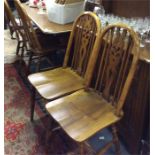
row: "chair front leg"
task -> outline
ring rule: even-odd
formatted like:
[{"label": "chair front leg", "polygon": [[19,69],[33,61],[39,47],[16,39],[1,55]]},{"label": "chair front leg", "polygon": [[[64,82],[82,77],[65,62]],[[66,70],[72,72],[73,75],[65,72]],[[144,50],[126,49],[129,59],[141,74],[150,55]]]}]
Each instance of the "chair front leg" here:
[{"label": "chair front leg", "polygon": [[18,41],[16,49],[16,55],[19,55],[20,46],[21,42],[19,41]]},{"label": "chair front leg", "polygon": [[25,48],[24,42],[21,48],[21,60],[23,60]]},{"label": "chair front leg", "polygon": [[31,66],[33,54],[34,53],[30,51],[30,54],[28,62],[28,71],[29,73],[28,74],[32,73],[31,72],[30,68]]},{"label": "chair front leg", "polygon": [[84,155],[84,143],[82,141],[80,144],[80,155]]},{"label": "chair front leg", "polygon": [[40,71],[41,59],[41,55],[39,55],[38,60],[36,67],[36,72],[39,72]]},{"label": "chair front leg", "polygon": [[14,40],[12,39],[17,39],[13,36],[15,31],[14,31],[12,27],[10,25],[10,29],[9,27],[10,31],[11,39]]},{"label": "chair front leg", "polygon": [[30,119],[32,123],[33,121],[34,114],[35,104],[35,100],[36,92],[35,88],[32,88],[32,92],[31,101],[31,114]]}]

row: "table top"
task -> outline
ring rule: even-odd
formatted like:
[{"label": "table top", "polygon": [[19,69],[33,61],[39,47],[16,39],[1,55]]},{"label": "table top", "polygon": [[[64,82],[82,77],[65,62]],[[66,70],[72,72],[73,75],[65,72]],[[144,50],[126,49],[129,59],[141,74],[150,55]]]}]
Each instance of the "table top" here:
[{"label": "table top", "polygon": [[46,10],[45,13],[41,14],[38,14],[38,8],[34,8],[30,7],[26,4],[25,3],[21,3],[22,7],[24,8],[27,13],[29,17],[39,28],[43,33],[50,34],[56,34],[60,33],[69,32],[73,29],[72,28],[73,23],[65,24],[64,25],[55,23],[49,21],[47,15]]}]

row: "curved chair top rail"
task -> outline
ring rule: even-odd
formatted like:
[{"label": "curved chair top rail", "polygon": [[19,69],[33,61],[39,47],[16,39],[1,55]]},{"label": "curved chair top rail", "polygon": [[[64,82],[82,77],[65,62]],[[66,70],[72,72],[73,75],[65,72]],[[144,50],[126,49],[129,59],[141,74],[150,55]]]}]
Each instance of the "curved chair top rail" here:
[{"label": "curved chair top rail", "polygon": [[63,66],[65,66],[63,67],[69,66],[79,74],[84,77],[86,71],[90,56],[93,52],[95,52],[93,48],[97,39],[97,36],[100,34],[101,30],[101,23],[97,15],[91,12],[85,12],[79,16],[76,20],[73,25],[72,32],[71,32],[67,48]]}]

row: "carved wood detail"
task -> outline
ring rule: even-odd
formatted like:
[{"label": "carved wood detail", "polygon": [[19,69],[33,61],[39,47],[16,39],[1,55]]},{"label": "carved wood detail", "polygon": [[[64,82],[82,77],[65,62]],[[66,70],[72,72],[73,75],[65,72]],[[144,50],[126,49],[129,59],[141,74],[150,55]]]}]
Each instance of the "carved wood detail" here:
[{"label": "carved wood detail", "polygon": [[94,42],[95,42],[97,29],[96,30],[97,24],[95,21],[92,17],[85,15],[87,16],[83,16],[76,24],[75,31],[73,38],[72,47],[73,51],[73,59],[71,61],[71,67],[75,70],[76,70],[79,75],[84,76],[86,71],[87,66],[90,55],[91,54]]},{"label": "carved wood detail", "polygon": [[126,28],[115,27],[108,30],[103,37],[102,42],[102,47],[97,61],[100,62],[100,66],[96,73],[95,89],[101,94],[108,100],[113,102],[117,102],[120,96],[123,86],[124,83],[126,79],[126,74],[128,70],[129,62],[131,58],[131,54],[133,49],[134,41],[129,32]]}]

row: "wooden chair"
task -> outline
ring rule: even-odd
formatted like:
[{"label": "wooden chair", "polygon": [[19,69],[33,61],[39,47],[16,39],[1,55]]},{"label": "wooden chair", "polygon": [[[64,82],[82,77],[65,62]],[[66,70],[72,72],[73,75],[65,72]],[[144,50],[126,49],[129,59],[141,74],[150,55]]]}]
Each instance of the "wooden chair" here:
[{"label": "wooden chair", "polygon": [[4,6],[5,16],[8,26],[10,30],[11,37],[13,38],[13,34],[15,33],[17,41],[16,55],[19,55],[20,49],[21,51],[21,55],[20,53],[21,58],[23,58],[24,50],[25,49],[27,49],[26,43],[27,41],[26,36],[24,34],[23,30],[23,26],[21,24],[17,23],[15,18],[13,14],[12,13],[11,9],[7,1],[8,0],[4,0]]},{"label": "wooden chair", "polygon": [[8,28],[9,28],[10,33],[11,37],[11,39],[16,39],[14,36],[15,31],[14,28],[14,24],[12,24],[13,22],[12,23],[12,18],[14,18],[13,21],[14,19],[19,28],[21,26],[18,18],[15,18],[12,12],[12,10],[8,2],[8,0],[4,0],[4,18]]},{"label": "wooden chair", "polygon": [[[96,46],[97,36],[99,35],[101,28],[101,24],[99,19],[94,13],[90,12],[85,12],[85,13],[78,17],[76,21],[74,22],[72,31],[70,36],[68,45],[64,60],[63,67],[60,67],[56,69],[44,72],[36,73],[28,76],[28,78],[30,82],[38,93],[46,100],[53,100],[63,96],[67,95],[76,91],[83,88],[84,86],[84,81],[86,70],[91,70],[91,68],[87,68],[87,66],[90,56],[91,55],[96,52]],[[35,96],[33,92],[32,97],[33,97],[32,101],[31,114],[31,120],[33,120],[34,107],[35,103],[34,98]],[[93,64],[94,58],[92,58],[91,63],[93,67]]]},{"label": "wooden chair", "polygon": [[30,69],[31,64],[33,59],[37,59],[38,60],[36,68],[36,72],[40,70],[40,67],[41,59],[46,56],[51,55],[51,53],[56,52],[56,50],[64,49],[66,46],[64,42],[63,44],[59,41],[58,37],[55,37],[55,36],[42,33],[39,29],[37,29],[34,27],[32,22],[28,16],[24,9],[21,5],[19,0],[14,0],[16,8],[21,19],[23,24],[26,35],[28,39],[30,55],[29,59],[28,68]]},{"label": "wooden chair", "polygon": [[[137,36],[135,32],[127,26],[122,24],[112,24],[104,29],[101,35],[100,41],[98,45],[99,47],[99,52],[94,53],[97,55],[96,64],[93,70],[93,77],[88,79],[84,90],[79,90],[72,94],[50,102],[46,104],[46,109],[50,114],[60,125],[65,132],[74,140],[80,144],[81,148],[81,154],[84,155],[83,150],[82,150],[84,142],[99,131],[107,127],[112,127],[112,131],[113,139],[103,148],[96,154],[103,155],[114,143],[116,148],[116,154],[120,154],[119,140],[118,139],[117,132],[115,124],[123,117],[123,113],[122,108],[124,104],[130,86],[135,72],[139,56],[139,41]],[[90,74],[89,69],[85,75]],[[90,67],[92,63],[88,63],[88,67]]]}]

